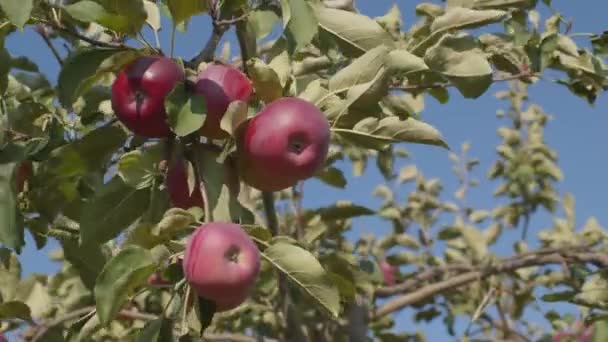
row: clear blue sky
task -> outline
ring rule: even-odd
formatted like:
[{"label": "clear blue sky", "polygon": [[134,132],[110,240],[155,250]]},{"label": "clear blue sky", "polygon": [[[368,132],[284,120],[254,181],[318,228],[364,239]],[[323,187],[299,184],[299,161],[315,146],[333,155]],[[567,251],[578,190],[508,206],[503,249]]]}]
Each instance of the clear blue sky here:
[{"label": "clear blue sky", "polygon": [[[554,120],[549,123],[546,132],[547,142],[559,152],[559,163],[565,173],[565,181],[559,185],[560,193],[571,192],[576,196],[577,220],[579,225],[590,216],[596,216],[603,224],[608,225],[608,203],[605,195],[608,191],[608,184],[605,180],[608,163],[602,152],[608,144],[608,97],[600,96],[593,108],[583,100],[573,96],[563,87],[550,82],[541,82],[531,88],[531,98],[553,116]],[[495,131],[501,122],[495,117],[496,110],[509,104],[495,99],[492,94],[507,85],[494,85],[481,99],[467,100],[452,91],[449,104],[442,105],[428,97],[422,118],[439,129],[456,152],[464,141],[472,142],[471,155],[479,157],[482,162],[475,175],[483,181],[495,155],[495,147],[499,140]],[[331,204],[337,200],[349,200],[376,209],[381,203],[370,195],[382,179],[374,164],[370,163],[365,178],[352,179],[350,165],[341,164],[350,182],[345,191],[337,191],[321,185],[314,180],[307,183],[305,191],[305,205],[310,208]],[[569,0],[554,0],[552,5],[568,18],[574,19],[573,32],[600,32],[608,29],[605,25],[608,2],[601,0],[573,1]],[[442,179],[446,196],[451,196],[457,185],[451,170],[451,165],[445,150],[426,146],[404,145],[414,155],[412,159],[428,178],[437,177]],[[35,61],[48,76],[51,82],[55,82],[59,69],[58,65],[40,38],[28,28],[22,33],[13,34],[6,44],[13,55],[24,55]],[[193,20],[188,34],[177,34],[176,55],[189,58],[198,52],[210,34],[210,24],[206,15]],[[28,244],[20,258],[25,276],[31,272],[54,273],[59,266],[47,260],[47,253],[58,245],[50,242],[43,250],[37,251],[31,239],[27,236]],[[406,310],[399,315],[397,330],[425,330],[430,341],[451,341],[440,322],[427,325],[414,326],[410,311]],[[491,196],[495,185],[486,181],[470,194],[469,203],[490,210],[496,204]],[[358,219],[354,225],[353,236],[363,233],[385,234],[390,226],[376,219]],[[362,12],[373,17],[383,15],[396,1],[382,0],[358,0],[358,7]],[[415,21],[414,8],[420,1],[398,1],[404,15],[404,27],[408,29]],[[538,215],[532,219],[529,236],[551,224],[548,215]],[[509,234],[495,251],[499,254],[508,253],[518,234]],[[168,52],[169,26],[165,21],[165,29],[161,34],[162,47]],[[541,19],[547,19],[548,11],[541,5]],[[557,304],[554,309],[562,311],[569,307]],[[530,314],[530,319],[536,320],[541,318],[536,314]],[[404,199],[407,194],[404,188],[399,197]],[[459,320],[463,325],[468,322]]]}]

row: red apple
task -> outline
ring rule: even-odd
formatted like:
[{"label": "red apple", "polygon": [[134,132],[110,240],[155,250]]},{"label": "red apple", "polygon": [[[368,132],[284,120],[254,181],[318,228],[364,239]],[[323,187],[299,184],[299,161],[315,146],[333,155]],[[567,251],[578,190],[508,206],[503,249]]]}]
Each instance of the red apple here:
[{"label": "red apple", "polygon": [[230,103],[237,100],[248,102],[251,95],[252,89],[251,82],[244,73],[232,66],[216,64],[211,64],[203,71],[199,75],[195,84],[194,92],[205,97],[207,109],[207,116],[204,123],[199,132],[202,135],[212,139],[222,139],[228,137],[228,134],[220,128],[220,122]]},{"label": "red apple", "polygon": [[25,183],[29,180],[33,173],[32,162],[28,160],[23,160],[25,161],[20,162],[16,169],[15,179],[17,192],[19,193],[23,191],[25,187]]},{"label": "red apple", "polygon": [[260,255],[256,245],[242,228],[237,224],[229,223],[213,222],[201,225],[191,236],[187,244],[184,256],[183,267],[186,279],[198,295],[215,303],[217,312],[227,311],[237,307],[246,300],[255,284],[260,268]]},{"label": "red apple", "polygon": [[2,334],[0,334],[0,342],[8,342],[8,339]]},{"label": "red apple", "polygon": [[379,265],[383,275],[385,285],[390,286],[395,285],[396,281],[396,277],[397,267],[394,266],[388,263],[386,260],[382,260]]},{"label": "red apple", "polygon": [[124,125],[136,134],[145,137],[166,137],[171,133],[167,121],[164,103],[166,97],[174,88],[176,84],[184,79],[184,71],[171,59],[160,56],[145,56],[137,59],[126,66],[117,76],[113,84],[111,101],[112,107],[118,118]]},{"label": "red apple", "polygon": [[240,127],[237,134],[237,153],[240,172],[244,181],[253,187],[263,191],[278,191],[293,186],[299,181],[309,178],[321,168],[328,152],[330,137],[330,127],[325,115],[313,104],[305,100],[297,98],[281,98],[270,103],[259,113]]},{"label": "red apple", "polygon": [[191,193],[188,183],[188,175],[186,167],[187,164],[185,160],[180,159],[176,161],[169,167],[166,180],[167,188],[172,204],[176,207],[184,209],[188,209],[192,207],[203,207],[203,197],[197,180]]}]

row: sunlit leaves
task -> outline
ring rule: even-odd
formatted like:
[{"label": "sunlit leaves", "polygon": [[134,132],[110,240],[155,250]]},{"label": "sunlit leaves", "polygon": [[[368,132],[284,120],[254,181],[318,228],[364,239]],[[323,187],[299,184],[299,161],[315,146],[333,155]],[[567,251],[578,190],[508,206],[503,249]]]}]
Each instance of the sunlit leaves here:
[{"label": "sunlit leaves", "polygon": [[147,13],[144,7],[144,0],[129,0],[115,1],[111,0],[99,1],[84,0],[67,6],[63,9],[75,19],[86,22],[95,22],[110,29],[127,34],[134,35],[141,29],[147,18]]},{"label": "sunlit leaves", "polygon": [[0,7],[7,16],[10,21],[17,27],[22,29],[29,19],[34,6],[34,0],[0,0]]},{"label": "sunlit leaves", "polygon": [[186,87],[185,83],[178,83],[165,100],[165,105],[169,123],[173,131],[179,136],[185,136],[198,130],[204,124],[207,113],[207,107],[205,99],[203,96],[191,93]]},{"label": "sunlit leaves", "polygon": [[318,30],[317,21],[315,14],[309,2],[305,0],[281,0],[281,5],[283,13],[283,19],[284,25],[288,39],[292,39],[295,43],[296,48],[302,47],[309,43],[317,33]]},{"label": "sunlit leaves", "polygon": [[323,308],[332,316],[337,317],[340,312],[340,299],[338,290],[335,284],[315,257],[307,251],[300,247],[282,242],[278,242],[265,249],[263,253],[263,257],[274,265],[279,271],[283,273],[302,290],[309,295]]},{"label": "sunlit leaves", "polygon": [[412,119],[402,120],[397,117],[388,117],[383,119],[369,118],[363,120],[358,123],[351,129],[332,129],[332,131],[356,145],[363,147],[380,150],[392,143],[401,142],[406,142],[419,143],[447,147],[439,131],[430,125],[418,120]]},{"label": "sunlit leaves", "polygon": [[478,47],[476,40],[472,36],[464,35],[446,35],[434,46],[427,53],[424,59],[428,66],[433,70],[439,72],[450,80],[465,98],[475,98],[481,95],[488,89],[492,82],[492,69],[487,59],[483,53]]},{"label": "sunlit leaves", "polygon": [[207,11],[207,7],[208,1],[201,1],[179,0],[162,0],[167,6],[170,12],[175,25],[181,24],[189,20],[193,16],[197,15],[203,12]]},{"label": "sunlit leaves", "polygon": [[327,32],[340,41],[345,50],[345,53],[350,53],[355,55],[359,55],[375,47],[383,44],[389,47],[395,46],[390,34],[386,31],[374,20],[366,16],[347,11],[328,8],[318,7],[317,12],[320,28]]}]

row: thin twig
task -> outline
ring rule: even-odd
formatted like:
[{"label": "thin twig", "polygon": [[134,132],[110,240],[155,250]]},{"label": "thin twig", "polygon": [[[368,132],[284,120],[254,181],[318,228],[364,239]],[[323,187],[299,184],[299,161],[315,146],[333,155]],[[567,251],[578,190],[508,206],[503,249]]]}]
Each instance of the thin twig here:
[{"label": "thin twig", "polygon": [[44,41],[45,43],[51,51],[54,56],[60,65],[63,65],[63,60],[61,56],[58,51],[52,43],[45,31],[40,31],[42,32],[38,32],[41,37]]},{"label": "thin twig", "polygon": [[65,27],[59,25],[51,21],[43,19],[36,19],[45,24],[50,26],[54,29],[72,36],[77,39],[98,47],[115,48],[127,48],[127,45],[100,41],[86,36],[82,34],[76,30],[69,29]]},{"label": "thin twig", "polygon": [[[569,247],[547,249],[543,249],[505,259],[491,266],[479,267],[471,271],[429,284],[422,287],[415,289],[407,287],[412,284],[408,282],[387,288],[382,288],[376,291],[376,296],[384,297],[400,293],[407,293],[389,301],[375,311],[373,317],[380,318],[405,307],[425,300],[448,290],[452,290],[470,283],[493,275],[513,272],[518,269],[536,266],[541,266],[553,264],[562,264],[566,260],[572,263],[589,263],[601,268],[608,268],[608,254],[596,252],[587,252],[589,246],[573,246]],[[425,273],[437,276],[445,273],[444,268],[436,270],[425,271]]]},{"label": "thin twig", "polygon": [[263,205],[268,227],[274,237],[279,234],[278,220],[275,206],[274,201],[274,196],[272,192],[263,192],[262,195]]}]

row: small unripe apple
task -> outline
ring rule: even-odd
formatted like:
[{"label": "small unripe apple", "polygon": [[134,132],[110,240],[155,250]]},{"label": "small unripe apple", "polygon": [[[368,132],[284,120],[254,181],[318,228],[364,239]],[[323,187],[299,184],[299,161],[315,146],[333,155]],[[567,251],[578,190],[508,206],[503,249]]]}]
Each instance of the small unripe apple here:
[{"label": "small unripe apple", "polygon": [[396,279],[397,267],[394,266],[390,264],[385,260],[382,260],[379,265],[383,275],[385,285],[390,286],[395,285],[396,281]]},{"label": "small unripe apple", "polygon": [[314,104],[302,99],[289,97],[276,100],[267,105],[261,112],[239,127],[237,134],[237,150],[239,169],[244,181],[253,187],[263,191],[278,191],[293,186],[299,181],[312,177],[322,166],[327,155],[330,141],[330,127],[325,115]]},{"label": "small unripe apple", "polygon": [[145,137],[167,137],[170,133],[164,103],[166,97],[174,88],[178,82],[184,80],[184,73],[181,67],[171,59],[161,56],[143,56],[128,64],[117,76],[113,84],[111,100],[113,110],[122,123],[135,134]]},{"label": "small unripe apple", "polygon": [[29,180],[33,173],[32,162],[28,160],[24,160],[17,165],[15,176],[16,188],[18,193],[23,192],[25,187],[25,183]]},{"label": "small unripe apple", "polygon": [[203,208],[203,199],[197,179],[195,185],[191,193],[188,183],[188,175],[186,167],[187,164],[185,160],[180,159],[171,164],[167,172],[167,176],[166,180],[167,188],[171,202],[176,207],[184,209],[188,209],[192,207],[198,207]]},{"label": "small unripe apple", "polygon": [[204,136],[213,139],[220,139],[228,137],[228,134],[220,128],[220,123],[230,103],[238,100],[248,102],[252,92],[252,86],[251,82],[243,72],[232,66],[216,64],[211,64],[199,74],[194,89],[195,93],[204,97],[206,102],[207,110],[207,115],[204,123],[199,132]]},{"label": "small unripe apple", "polygon": [[217,312],[227,311],[237,307],[246,300],[255,284],[260,268],[260,255],[256,245],[242,228],[237,224],[229,223],[214,222],[201,225],[190,237],[185,250],[183,265],[185,278],[198,295],[215,303]]}]

